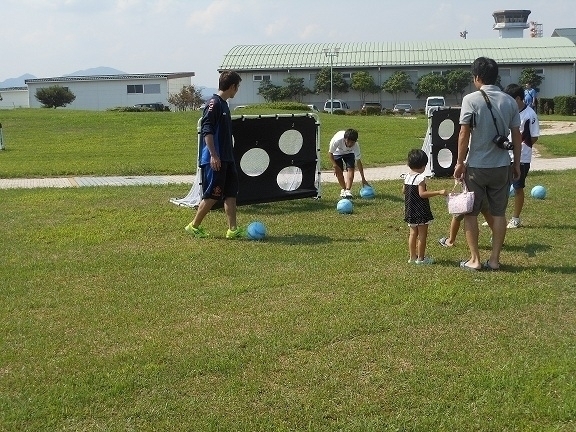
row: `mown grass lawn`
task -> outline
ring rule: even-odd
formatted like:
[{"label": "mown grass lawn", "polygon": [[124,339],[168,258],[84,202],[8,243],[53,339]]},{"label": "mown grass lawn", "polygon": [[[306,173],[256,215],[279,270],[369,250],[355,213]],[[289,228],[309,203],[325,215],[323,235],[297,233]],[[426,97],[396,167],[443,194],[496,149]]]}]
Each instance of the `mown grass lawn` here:
[{"label": "mown grass lawn", "polygon": [[[123,112],[109,111],[99,112],[41,109],[0,110],[0,122],[3,127],[6,149],[0,153],[0,178],[84,175],[121,175],[188,174],[196,171],[197,133],[196,126],[201,112]],[[344,116],[319,113],[321,152],[320,158],[322,170],[330,168],[327,155],[329,141],[336,131],[352,127],[358,129],[364,166],[369,167],[404,164],[408,150],[421,147],[427,131],[427,120],[422,114],[413,117],[397,116]],[[576,133],[542,137],[537,144],[545,156],[550,157],[576,155],[576,149],[573,144]],[[571,119],[555,116],[544,116],[549,120]],[[272,112],[261,111],[266,115]]]},{"label": "mown grass lawn", "polygon": [[[468,254],[462,236],[454,249],[441,248],[435,240],[447,232],[449,219],[443,199],[432,199],[436,222],[431,226],[428,251],[437,264],[420,267],[407,265],[407,229],[402,221],[403,204],[398,181],[376,182],[377,199],[355,201],[355,213],[346,217],[335,212],[336,185],[326,185],[323,198],[240,207],[240,223],[261,219],[270,233],[264,242],[224,240],[224,214],[215,210],[204,223],[214,238],[198,240],[188,237],[183,228],[192,217],[192,211],[169,204],[168,198],[186,193],[187,185],[64,189],[3,190],[0,208],[2,302],[0,312],[2,347],[0,354],[0,430],[14,431],[93,430],[263,431],[278,430],[344,431],[421,430],[439,431],[574,430],[576,415],[576,332],[575,226],[569,214],[576,199],[576,175],[572,172],[531,174],[530,182],[549,186],[547,200],[528,200],[523,215],[525,227],[508,233],[500,272],[463,272],[456,264]],[[481,253],[487,258],[490,233],[481,231]],[[451,180],[433,179],[430,187],[444,187]]]}]

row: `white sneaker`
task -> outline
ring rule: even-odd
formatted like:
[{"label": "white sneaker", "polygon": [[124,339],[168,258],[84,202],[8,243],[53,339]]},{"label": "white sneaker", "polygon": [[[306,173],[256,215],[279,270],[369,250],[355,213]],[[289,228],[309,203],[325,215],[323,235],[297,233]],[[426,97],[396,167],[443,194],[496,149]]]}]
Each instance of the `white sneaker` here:
[{"label": "white sneaker", "polygon": [[426,265],[433,264],[434,262],[433,258],[425,257],[422,259],[417,259],[415,262],[415,264],[420,265]]},{"label": "white sneaker", "polygon": [[340,197],[345,198],[346,196],[345,189],[341,189],[340,196]]},{"label": "white sneaker", "polygon": [[353,198],[353,196],[351,192],[351,191],[346,189],[344,192],[345,199],[346,198]]},{"label": "white sneaker", "polygon": [[509,222],[507,226],[507,228],[517,228],[521,226],[521,222],[520,218],[516,218],[512,217]]}]

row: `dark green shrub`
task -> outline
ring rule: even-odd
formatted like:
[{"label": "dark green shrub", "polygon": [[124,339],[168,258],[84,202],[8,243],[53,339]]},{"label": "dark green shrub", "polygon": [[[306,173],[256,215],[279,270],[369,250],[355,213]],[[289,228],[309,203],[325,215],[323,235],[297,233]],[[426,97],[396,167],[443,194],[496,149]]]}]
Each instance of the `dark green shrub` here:
[{"label": "dark green shrub", "polygon": [[363,115],[380,115],[382,110],[377,107],[368,106],[370,107],[366,107],[361,113]]},{"label": "dark green shrub", "polygon": [[576,115],[576,96],[558,96],[554,98],[554,110],[555,114],[566,115]]}]

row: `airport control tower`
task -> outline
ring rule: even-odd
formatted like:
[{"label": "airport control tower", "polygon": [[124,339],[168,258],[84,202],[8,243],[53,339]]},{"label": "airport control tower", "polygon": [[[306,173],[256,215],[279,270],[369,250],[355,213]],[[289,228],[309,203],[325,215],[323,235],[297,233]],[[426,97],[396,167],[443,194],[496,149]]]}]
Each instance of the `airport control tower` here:
[{"label": "airport control tower", "polygon": [[529,10],[501,10],[493,12],[495,23],[492,28],[499,31],[499,38],[522,38],[524,30],[529,28],[528,17],[532,11]]}]

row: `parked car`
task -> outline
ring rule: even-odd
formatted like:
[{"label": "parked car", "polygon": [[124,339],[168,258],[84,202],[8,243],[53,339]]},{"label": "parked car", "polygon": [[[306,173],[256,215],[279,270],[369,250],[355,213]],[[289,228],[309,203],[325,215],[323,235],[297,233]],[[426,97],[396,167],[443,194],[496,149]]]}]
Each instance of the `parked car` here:
[{"label": "parked car", "polygon": [[376,112],[380,112],[382,111],[382,107],[381,103],[377,102],[365,102],[362,106],[360,111],[365,113],[368,111]]},{"label": "parked car", "polygon": [[446,105],[445,98],[442,96],[431,96],[427,98],[425,107],[425,111],[426,115],[429,115],[429,112],[430,108],[435,107],[445,107]]},{"label": "parked car", "polygon": [[350,109],[347,103],[341,100],[337,99],[333,99],[332,101],[332,103],[330,99],[327,99],[324,105],[323,111],[328,113],[331,112],[331,107],[334,111],[339,110],[343,111],[347,111]]},{"label": "parked car", "polygon": [[398,114],[409,114],[414,113],[414,109],[412,108],[411,104],[395,104],[393,108],[393,113]]}]

